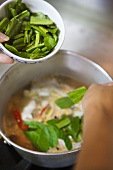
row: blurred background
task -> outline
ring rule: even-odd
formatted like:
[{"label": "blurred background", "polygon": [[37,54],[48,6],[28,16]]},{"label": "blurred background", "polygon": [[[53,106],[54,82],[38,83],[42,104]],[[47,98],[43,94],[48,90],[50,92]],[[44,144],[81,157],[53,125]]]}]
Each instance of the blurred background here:
[{"label": "blurred background", "polygon": [[62,47],[63,49],[72,50],[83,55],[88,58],[94,61],[100,65],[113,77],[113,1],[111,0],[56,0],[58,1],[52,0],[46,0],[56,7],[62,16],[63,18],[66,30],[66,37],[64,43]]}]

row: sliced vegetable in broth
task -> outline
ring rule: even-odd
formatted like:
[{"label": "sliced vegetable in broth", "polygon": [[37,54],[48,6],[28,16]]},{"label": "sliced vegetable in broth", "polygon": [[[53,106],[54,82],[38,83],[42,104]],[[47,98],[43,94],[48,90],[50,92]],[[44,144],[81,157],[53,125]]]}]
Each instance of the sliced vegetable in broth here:
[{"label": "sliced vegetable in broth", "polygon": [[19,145],[28,149],[34,150],[38,150],[44,152],[61,152],[77,148],[81,146],[82,134],[83,110],[82,112],[81,102],[74,104],[70,107],[64,109],[60,109],[56,104],[55,101],[60,98],[67,96],[65,95],[80,87],[84,85],[71,78],[65,76],[59,75],[48,75],[50,76],[43,77],[37,80],[33,80],[29,86],[22,89],[17,92],[11,97],[5,114],[4,115],[4,130],[7,136],[14,142]]}]

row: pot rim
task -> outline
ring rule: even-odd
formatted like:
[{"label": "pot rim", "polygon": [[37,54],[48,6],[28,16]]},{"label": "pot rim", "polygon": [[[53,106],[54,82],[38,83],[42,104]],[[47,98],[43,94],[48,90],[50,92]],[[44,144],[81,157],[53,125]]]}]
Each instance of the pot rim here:
[{"label": "pot rim", "polygon": [[[100,71],[104,73],[104,76],[105,74],[107,78],[108,76],[109,81],[113,81],[113,80],[107,71],[98,64],[95,62],[85,57],[85,56],[70,50],[61,49],[56,53],[66,54],[72,55],[74,58],[75,56],[80,58],[85,61],[99,69]],[[11,66],[11,67],[6,70],[0,78],[0,84],[2,80],[3,82],[4,77],[8,74],[7,73],[13,69],[15,69],[13,68],[17,66],[22,64],[24,63],[16,62]],[[33,63],[36,64],[42,64],[40,63]],[[48,59],[51,60],[51,59],[52,58]],[[56,55],[58,54],[54,54]]]},{"label": "pot rim", "polygon": [[56,153],[58,152],[52,153],[47,152],[33,151],[29,149],[27,149],[18,145],[13,142],[7,137],[6,137],[4,133],[0,130],[0,135],[3,137],[4,141],[5,142],[9,145],[21,150],[26,152],[31,153],[35,155],[39,155],[44,156],[42,155],[47,156],[56,156],[69,154],[77,152],[81,150],[81,147],[79,147],[75,149],[68,151],[60,152]]}]

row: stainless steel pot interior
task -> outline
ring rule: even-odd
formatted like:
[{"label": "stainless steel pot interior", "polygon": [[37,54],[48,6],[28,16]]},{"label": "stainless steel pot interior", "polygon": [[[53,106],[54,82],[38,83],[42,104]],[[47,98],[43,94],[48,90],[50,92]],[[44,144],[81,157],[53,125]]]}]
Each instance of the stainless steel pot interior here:
[{"label": "stainless steel pot interior", "polygon": [[107,72],[100,67],[100,66],[93,62],[73,52],[64,50],[60,50],[54,57],[42,63],[38,64],[26,64],[18,63],[14,65],[5,72],[0,81],[0,124],[1,134],[10,145],[12,145],[23,158],[34,164],[45,167],[54,167],[56,168],[68,166],[72,165],[75,162],[79,149],[77,150],[65,152],[66,153],[51,154],[36,152],[31,151],[23,148],[17,145],[12,142],[6,137],[4,133],[2,120],[3,118],[3,114],[7,105],[9,99],[12,94],[29,83],[32,79],[36,79],[45,75],[51,74],[52,73],[56,73],[61,74],[72,77],[74,79],[82,82],[89,86],[90,84],[95,83],[104,83],[112,81],[111,77],[107,74]]}]

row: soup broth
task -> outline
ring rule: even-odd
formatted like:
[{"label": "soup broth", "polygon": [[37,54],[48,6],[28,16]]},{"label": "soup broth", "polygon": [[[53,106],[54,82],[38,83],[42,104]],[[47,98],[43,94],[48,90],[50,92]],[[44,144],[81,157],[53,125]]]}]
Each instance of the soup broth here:
[{"label": "soup broth", "polygon": [[[37,80],[33,80],[29,85],[18,91],[10,98],[6,111],[4,114],[4,121],[3,125],[4,127],[4,131],[7,137],[12,141],[18,145],[31,150],[38,151],[38,150],[25,135],[23,130],[19,127],[12,111],[16,109],[21,113],[21,117],[23,121],[36,121],[45,123],[49,120],[55,118],[61,118],[63,114],[64,115],[71,116],[82,116],[83,114],[81,104],[81,102],[75,105],[71,108],[63,109],[57,108],[59,107],[55,104],[55,100],[66,95],[66,93],[70,91],[79,87],[83,86],[84,84],[73,79],[72,78],[61,75],[48,75],[50,76],[43,77]],[[47,151],[50,152],[57,152],[66,151],[67,149],[64,144],[60,139],[56,148],[51,148]],[[77,143],[73,142],[73,149],[81,146],[81,142]]]}]

